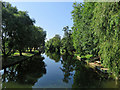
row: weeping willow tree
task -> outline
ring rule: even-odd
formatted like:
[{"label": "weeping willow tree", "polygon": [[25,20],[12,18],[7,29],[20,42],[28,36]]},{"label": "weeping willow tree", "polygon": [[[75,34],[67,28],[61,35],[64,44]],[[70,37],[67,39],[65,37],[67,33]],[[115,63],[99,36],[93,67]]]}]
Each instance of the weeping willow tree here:
[{"label": "weeping willow tree", "polygon": [[81,57],[81,55],[92,54],[98,56],[98,54],[101,58],[101,61],[103,65],[104,66],[110,69],[110,73],[111,71],[116,78],[116,79],[118,78],[120,71],[120,33],[120,2],[101,2],[103,3],[98,2],[90,3],[91,2],[87,2],[85,3],[74,3],[73,8],[74,6],[74,10],[72,11],[73,21],[74,23],[72,31],[74,32],[72,33],[73,39],[73,44],[77,52]]},{"label": "weeping willow tree", "polygon": [[77,52],[81,57],[81,55],[92,54],[96,56],[99,49],[97,48],[98,40],[98,39],[94,34],[92,26],[92,22],[91,24],[93,17],[93,11],[95,7],[95,3],[83,3],[85,4],[81,3],[80,4],[78,3],[74,3],[73,8],[74,6],[74,10],[72,11],[72,15],[74,24],[72,28],[73,32],[72,34],[73,40],[73,44]]},{"label": "weeping willow tree", "polygon": [[95,34],[99,37],[99,49],[100,47],[99,55],[100,55],[104,66],[109,68],[113,73],[116,77],[118,77],[120,70],[120,55],[119,57],[120,53],[120,3],[118,2],[114,2],[112,3],[96,3],[94,11],[93,25]]}]

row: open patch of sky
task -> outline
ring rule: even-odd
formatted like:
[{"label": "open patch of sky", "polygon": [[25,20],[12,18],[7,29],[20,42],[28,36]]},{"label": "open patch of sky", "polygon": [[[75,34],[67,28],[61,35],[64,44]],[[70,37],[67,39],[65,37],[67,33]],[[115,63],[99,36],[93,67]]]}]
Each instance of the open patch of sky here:
[{"label": "open patch of sky", "polygon": [[56,35],[54,34],[59,34],[62,38],[64,34],[63,30],[62,32],[63,27],[68,26],[71,28],[73,26],[72,15],[71,13],[73,9],[72,4],[73,6],[73,2],[11,2],[12,6],[16,6],[18,9],[19,10],[23,11],[27,11],[30,17],[36,20],[36,21],[35,25],[38,26],[42,27],[47,33],[47,37],[46,37],[47,39],[45,40],[48,40],[53,37]]}]

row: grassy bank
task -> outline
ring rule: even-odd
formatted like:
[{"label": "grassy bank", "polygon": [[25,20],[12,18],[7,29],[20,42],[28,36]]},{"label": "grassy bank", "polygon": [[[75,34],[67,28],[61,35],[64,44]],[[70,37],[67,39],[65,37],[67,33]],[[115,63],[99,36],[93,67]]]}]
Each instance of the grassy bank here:
[{"label": "grassy bank", "polygon": [[2,68],[5,68],[18,63],[31,57],[38,53],[38,51],[32,52],[33,53],[27,52],[22,53],[22,56],[20,56],[18,51],[16,52],[10,56],[6,59],[2,58]]}]

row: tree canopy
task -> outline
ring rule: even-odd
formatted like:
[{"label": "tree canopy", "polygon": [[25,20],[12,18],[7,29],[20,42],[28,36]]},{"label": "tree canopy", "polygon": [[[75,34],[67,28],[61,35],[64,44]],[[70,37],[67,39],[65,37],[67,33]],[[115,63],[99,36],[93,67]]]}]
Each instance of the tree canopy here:
[{"label": "tree canopy", "polygon": [[20,11],[15,7],[13,7],[10,3],[4,2],[2,2],[2,52],[4,57],[6,57],[12,54],[13,53],[17,50],[21,53],[19,54],[22,55],[22,52],[29,48],[30,50],[30,48],[34,48],[38,49],[39,48],[44,47],[46,36],[46,32],[40,27],[38,27],[34,25],[35,21],[36,20],[31,19],[29,15],[28,16],[28,12],[24,11]]},{"label": "tree canopy", "polygon": [[119,58],[120,52],[120,3],[118,2],[109,2],[104,3],[96,2],[86,2],[84,3],[74,3],[73,8],[74,6],[74,10],[72,12],[73,21],[74,23],[72,31],[73,31],[72,35],[73,39],[73,44],[76,50],[79,55],[94,54],[92,55],[97,56],[99,55],[101,57],[101,61],[104,66],[110,69],[110,73],[112,71],[117,78],[120,72],[120,56]]}]

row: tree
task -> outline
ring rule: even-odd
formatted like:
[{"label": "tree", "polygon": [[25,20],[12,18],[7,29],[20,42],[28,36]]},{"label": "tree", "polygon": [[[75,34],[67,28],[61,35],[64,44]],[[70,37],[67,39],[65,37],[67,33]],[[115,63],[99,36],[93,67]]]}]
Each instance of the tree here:
[{"label": "tree", "polygon": [[22,54],[22,49],[23,51],[26,46],[29,40],[28,41],[29,33],[28,35],[29,31],[28,33],[29,29],[29,27],[34,24],[32,23],[35,22],[31,19],[30,18],[28,14],[26,13],[28,12],[20,11],[19,10],[18,14],[15,14],[16,20],[16,26],[13,27],[16,27],[16,32],[14,37],[15,39],[15,45],[16,43],[15,47],[18,51],[19,50],[21,56]]},{"label": "tree", "polygon": [[6,56],[12,55],[10,54],[14,53],[14,47],[15,41],[14,37],[15,29],[14,24],[15,26],[15,18],[14,14],[15,14],[19,13],[16,11],[18,11],[16,7],[12,7],[11,4],[4,2],[2,2],[2,49],[3,57],[6,58],[8,57]]},{"label": "tree", "polygon": [[60,52],[61,40],[61,39],[60,35],[56,34],[55,36],[48,41],[47,41],[45,45],[47,50],[53,52]]},{"label": "tree", "polygon": [[67,26],[63,28],[64,34],[64,36],[61,41],[61,53],[67,53],[71,54],[72,53],[74,49],[72,40],[72,36],[70,35],[72,35],[72,31],[68,29],[70,28]]},{"label": "tree", "polygon": [[117,80],[120,73],[120,56],[119,58],[120,50],[120,34],[119,30],[120,26],[120,16],[119,18],[120,10],[120,4],[119,2],[103,3],[97,3],[99,2],[93,3],[89,3],[87,2],[82,4],[76,3],[74,3],[74,9],[72,12],[73,20],[74,24],[72,29],[73,31],[72,35],[73,39],[73,43],[76,50],[79,55],[93,54],[94,56],[98,56],[98,54],[101,58],[101,62],[105,68],[106,67],[109,68],[110,72],[114,72],[113,73]]},{"label": "tree", "polygon": [[74,3],[73,8],[74,6],[74,10],[72,11],[72,15],[74,24],[72,28],[73,33],[72,34],[73,40],[73,44],[75,48],[77,53],[79,53],[80,57],[81,55],[92,54],[95,56],[98,54],[99,49],[97,47],[98,42],[98,38],[94,35],[93,28],[91,24],[93,16],[93,12],[95,3],[91,3],[85,2],[84,4],[80,3],[81,4],[77,3]]},{"label": "tree", "polygon": [[104,66],[109,68],[111,73],[111,71],[112,71],[116,78],[116,80],[120,72],[120,56],[119,58],[120,52],[120,30],[119,32],[120,24],[120,3],[118,2],[114,2],[112,3],[97,3],[95,7],[94,14],[93,22],[94,30],[96,34],[99,38],[99,47],[100,49],[99,54],[101,57],[102,62]]},{"label": "tree", "polygon": [[61,63],[63,66],[59,68],[63,71],[64,75],[63,82],[64,82],[68,83],[71,78],[70,78],[73,74],[72,73],[75,69],[75,65],[76,59],[74,59],[73,55],[69,55],[66,54],[62,55],[62,58]]},{"label": "tree", "polygon": [[18,11],[16,7],[12,7],[12,5],[10,3],[2,2],[2,49],[3,57],[6,58],[16,51],[17,49],[19,52],[21,57],[23,51],[26,51],[26,49],[31,48],[39,49],[38,48],[43,51],[39,51],[42,52],[43,52],[45,41],[46,36],[46,32],[40,27],[38,27],[34,25],[35,21],[36,20],[31,19],[28,14],[28,12],[24,11]]}]

